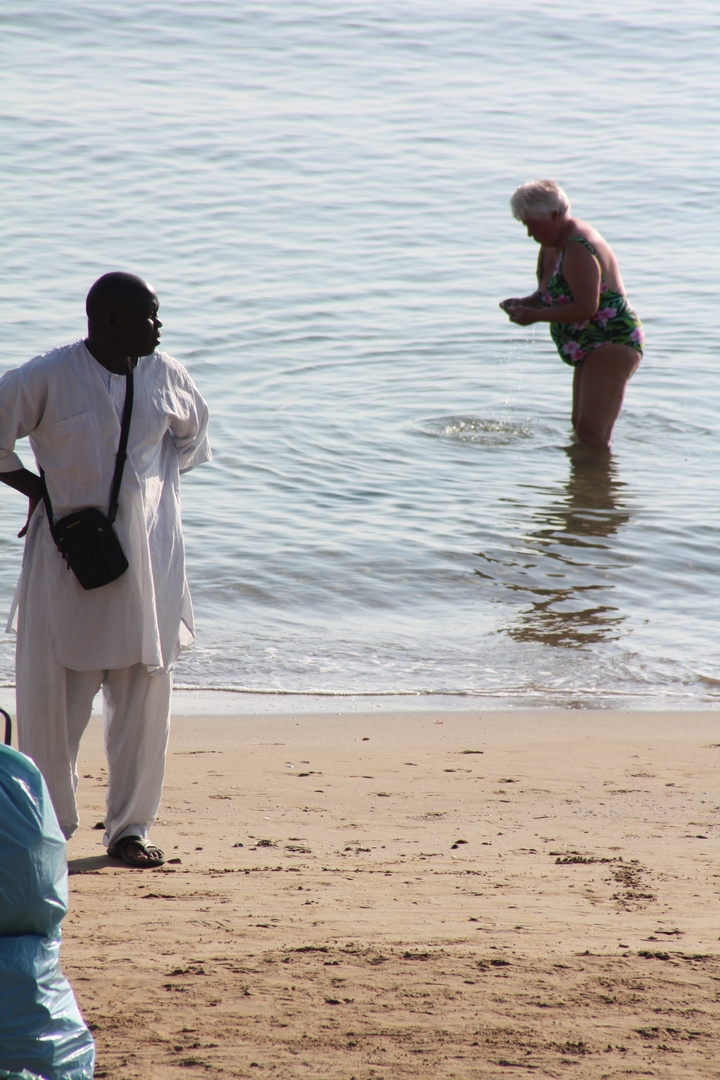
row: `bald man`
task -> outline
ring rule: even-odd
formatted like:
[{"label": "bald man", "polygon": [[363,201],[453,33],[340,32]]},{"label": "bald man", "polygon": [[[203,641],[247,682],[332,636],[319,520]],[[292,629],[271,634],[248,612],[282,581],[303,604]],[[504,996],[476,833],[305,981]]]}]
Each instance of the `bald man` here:
[{"label": "bald man", "polygon": [[[16,675],[18,742],[44,774],[63,833],[68,839],[77,828],[77,755],[96,693],[102,688],[108,775],[104,839],[109,855],[139,869],[162,864],[163,852],[148,839],[159,808],[168,740],[172,671],[180,648],[194,640],[194,619],[186,578],[179,505],[179,475],[211,459],[207,434],[207,406],[183,365],[156,349],[161,337],[156,290],[134,274],[113,272],[97,280],[87,295],[88,337],[32,359],[0,378],[0,480],[29,498],[24,560],[8,627],[17,630]],[[93,506],[107,514],[118,449],[129,368],[133,370],[134,398],[115,528],[129,568],[113,582],[87,591],[64,560],[51,536],[40,476],[24,467],[14,452],[16,440],[27,436],[39,468],[43,471],[55,522],[73,511]]]}]

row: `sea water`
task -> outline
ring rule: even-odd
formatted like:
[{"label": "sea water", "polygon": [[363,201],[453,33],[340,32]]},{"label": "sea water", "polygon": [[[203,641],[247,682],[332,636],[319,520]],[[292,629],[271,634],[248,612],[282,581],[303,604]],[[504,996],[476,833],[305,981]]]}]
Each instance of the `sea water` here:
[{"label": "sea water", "polygon": [[[0,6],[3,218],[2,371],[84,333],[84,295],[101,272],[122,267],[148,278],[160,295],[164,349],[185,363],[210,404],[215,462],[185,477],[183,491],[188,573],[196,610],[197,643],[178,663],[176,685],[266,692],[450,695],[509,705],[704,707],[718,702],[718,450],[718,287],[720,283],[720,22],[715,2],[460,0],[149,0],[111,4],[7,0]],[[518,183],[549,175],[567,188],[575,213],[600,229],[618,255],[625,285],[647,331],[647,353],[628,391],[607,464],[577,452],[569,423],[571,370],[558,359],[546,327],[514,328],[498,308],[499,299],[532,291],[537,248],[510,214],[507,200]],[[0,609],[8,610],[22,558],[23,499],[5,489],[0,492]],[[13,639],[0,642],[0,685],[13,683]]]}]

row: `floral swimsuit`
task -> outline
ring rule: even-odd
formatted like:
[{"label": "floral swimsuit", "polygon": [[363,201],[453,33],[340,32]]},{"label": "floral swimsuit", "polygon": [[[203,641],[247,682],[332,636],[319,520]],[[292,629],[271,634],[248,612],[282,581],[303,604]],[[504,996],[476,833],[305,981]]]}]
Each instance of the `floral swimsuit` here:
[{"label": "floral swimsuit", "polygon": [[[601,280],[598,312],[590,319],[575,323],[550,323],[550,332],[562,360],[571,366],[580,365],[590,351],[608,343],[628,345],[642,355],[644,339],[644,332],[640,321],[624,295],[610,288]],[[550,307],[572,302],[573,297],[569,287],[562,274],[563,248],[545,292],[538,291],[542,301]],[[595,259],[600,262],[597,252],[591,243],[582,237],[576,236],[566,242],[578,242],[588,249]]]}]

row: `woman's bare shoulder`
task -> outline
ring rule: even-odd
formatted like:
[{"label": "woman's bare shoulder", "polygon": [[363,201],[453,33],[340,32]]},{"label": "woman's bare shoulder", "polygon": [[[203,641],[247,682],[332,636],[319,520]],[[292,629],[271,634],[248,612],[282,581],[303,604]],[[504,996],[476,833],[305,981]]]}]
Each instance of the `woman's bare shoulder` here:
[{"label": "woman's bare shoulder", "polygon": [[[624,288],[615,255],[611,247],[599,231],[586,222],[575,218],[576,229],[573,235],[574,238],[581,238],[587,241],[592,245],[596,252],[603,276],[610,287],[624,293]],[[579,262],[583,260],[583,255],[578,253]],[[583,245],[571,245],[582,249]]]},{"label": "woman's bare shoulder", "polygon": [[606,252],[612,255],[612,249],[600,232],[588,223],[579,219],[574,219],[573,223],[575,227],[572,238],[581,238],[586,240],[601,252]]}]

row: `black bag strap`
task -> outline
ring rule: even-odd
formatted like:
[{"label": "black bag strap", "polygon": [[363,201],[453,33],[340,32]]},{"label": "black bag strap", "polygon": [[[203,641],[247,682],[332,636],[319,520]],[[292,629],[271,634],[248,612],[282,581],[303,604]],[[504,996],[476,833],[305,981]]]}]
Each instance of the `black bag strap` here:
[{"label": "black bag strap", "polygon": [[118,510],[119,495],[124,467],[127,457],[127,447],[134,395],[133,366],[129,362],[126,377],[126,390],[119,445],[116,457],[115,469],[111,491],[108,518],[110,524],[114,523]]},{"label": "black bag strap", "polygon": [[12,739],[12,721],[10,716],[4,709],[0,708],[0,714],[5,718],[5,733],[4,744],[10,747]]},{"label": "black bag strap", "polygon": [[[126,389],[120,437],[111,489],[108,517],[108,523],[113,524],[117,516],[120,490],[124,468],[127,457],[127,447],[134,396],[133,368],[129,363],[126,376]],[[44,471],[40,467],[43,497],[51,533],[57,545],[57,540],[55,532],[53,510],[46,484]]]}]

